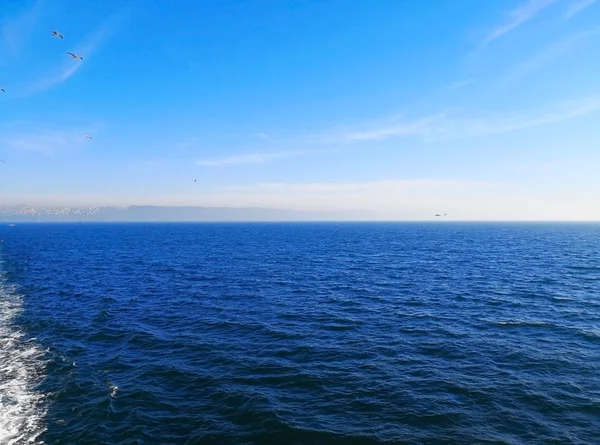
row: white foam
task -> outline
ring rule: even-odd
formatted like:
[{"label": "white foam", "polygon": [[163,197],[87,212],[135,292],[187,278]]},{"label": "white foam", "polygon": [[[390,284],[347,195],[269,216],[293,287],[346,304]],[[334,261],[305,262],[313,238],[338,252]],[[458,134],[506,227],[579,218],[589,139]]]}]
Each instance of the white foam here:
[{"label": "white foam", "polygon": [[43,420],[45,415],[45,409],[43,403],[44,396],[34,388],[43,376],[44,363],[42,357],[43,352],[34,341],[26,339],[23,333],[14,323],[16,318],[22,309],[22,298],[13,286],[9,286],[6,282],[2,259],[0,256],[0,445],[41,444],[40,435],[45,429]]},{"label": "white foam", "polygon": [[115,398],[119,388],[115,385],[110,383],[109,388],[111,390],[110,395],[111,398]]}]

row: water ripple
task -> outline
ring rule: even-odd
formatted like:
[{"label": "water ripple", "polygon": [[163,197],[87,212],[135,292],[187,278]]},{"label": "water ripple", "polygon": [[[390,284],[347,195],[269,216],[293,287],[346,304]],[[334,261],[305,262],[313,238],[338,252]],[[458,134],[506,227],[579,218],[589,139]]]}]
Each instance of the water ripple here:
[{"label": "water ripple", "polygon": [[[3,319],[1,339],[14,338],[3,350],[20,350],[19,363],[27,363],[28,374],[3,378],[32,397],[24,405],[31,407],[34,434],[42,433],[40,400],[35,384],[46,373],[40,390],[48,395],[43,438],[47,443],[180,444],[595,444],[600,426],[600,282],[600,225],[368,224],[285,224],[123,225],[18,225],[5,234],[3,304],[15,304],[19,312]],[[48,348],[43,369],[39,347]]]}]

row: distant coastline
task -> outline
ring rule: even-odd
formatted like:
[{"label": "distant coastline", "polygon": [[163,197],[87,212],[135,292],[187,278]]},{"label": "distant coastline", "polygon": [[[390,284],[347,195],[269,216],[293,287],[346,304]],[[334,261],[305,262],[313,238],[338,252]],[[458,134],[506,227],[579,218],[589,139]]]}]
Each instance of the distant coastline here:
[{"label": "distant coastline", "polygon": [[169,206],[135,205],[123,207],[111,206],[88,207],[72,206],[47,206],[13,205],[11,206],[0,206],[0,223],[151,223],[170,222],[174,223],[231,222],[243,223],[248,222],[324,222],[351,222],[424,223],[442,223],[446,222],[483,223],[600,223],[598,220],[532,220],[437,218],[433,216],[407,214],[403,215],[381,213],[369,211],[309,211],[252,207]]},{"label": "distant coastline", "polygon": [[0,221],[5,222],[153,222],[237,222],[332,221],[364,221],[375,220],[372,212],[344,211],[335,212],[301,211],[263,208],[209,207],[144,206],[110,207],[23,206],[22,206],[5,206],[0,208]]}]

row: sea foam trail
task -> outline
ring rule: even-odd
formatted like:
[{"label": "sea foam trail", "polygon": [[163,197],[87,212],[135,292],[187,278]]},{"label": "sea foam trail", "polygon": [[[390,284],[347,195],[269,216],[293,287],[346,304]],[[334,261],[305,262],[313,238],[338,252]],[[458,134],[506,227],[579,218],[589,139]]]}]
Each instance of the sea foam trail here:
[{"label": "sea foam trail", "polygon": [[42,377],[44,365],[42,357],[43,351],[32,341],[28,341],[22,331],[14,324],[17,316],[22,311],[22,296],[18,294],[15,288],[7,283],[2,260],[0,255],[0,445],[41,444],[40,435],[45,429],[43,420],[45,413],[43,405],[43,395],[34,389],[37,384]]}]

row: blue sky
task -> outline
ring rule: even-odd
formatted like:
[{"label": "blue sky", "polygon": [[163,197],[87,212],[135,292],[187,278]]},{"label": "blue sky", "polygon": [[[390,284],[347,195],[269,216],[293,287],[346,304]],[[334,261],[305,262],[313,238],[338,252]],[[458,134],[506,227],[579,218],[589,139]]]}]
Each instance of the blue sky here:
[{"label": "blue sky", "polygon": [[[255,206],[313,210],[369,210],[384,218],[422,219],[443,211],[456,219],[600,219],[600,40],[600,0],[377,0],[222,0],[151,2],[139,0],[93,0],[83,3],[73,0],[11,0],[0,11],[0,112],[0,191],[0,204],[122,205],[137,204]],[[84,57],[82,61],[70,60],[68,50]],[[51,30],[62,32],[64,41],[51,36]]]}]

